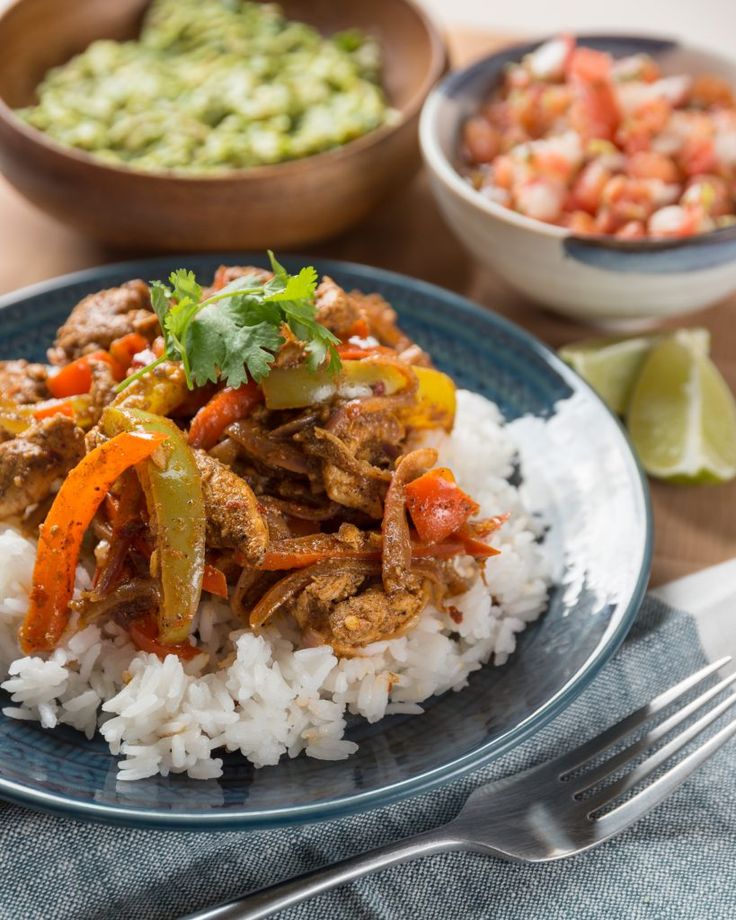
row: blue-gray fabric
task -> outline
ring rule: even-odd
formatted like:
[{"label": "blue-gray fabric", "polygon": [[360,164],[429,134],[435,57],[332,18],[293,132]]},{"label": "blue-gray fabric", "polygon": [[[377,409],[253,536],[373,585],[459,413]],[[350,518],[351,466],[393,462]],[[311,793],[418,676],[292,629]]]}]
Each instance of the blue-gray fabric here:
[{"label": "blue-gray fabric", "polygon": [[[481,783],[518,770],[571,748],[699,666],[704,660],[692,618],[649,598],[622,649],[581,697],[564,714],[522,746],[486,768],[452,784],[394,806],[324,824],[252,834],[155,832],[78,823],[0,803],[0,919],[5,920],[166,920],[324,864],[443,823],[455,814],[470,790]],[[655,920],[733,920],[736,916],[736,743],[731,742],[662,805],[617,839],[575,859],[539,866],[506,863],[466,852],[440,855],[393,868],[327,894],[282,914],[283,920],[321,920],[325,918],[365,920],[517,920]]]}]

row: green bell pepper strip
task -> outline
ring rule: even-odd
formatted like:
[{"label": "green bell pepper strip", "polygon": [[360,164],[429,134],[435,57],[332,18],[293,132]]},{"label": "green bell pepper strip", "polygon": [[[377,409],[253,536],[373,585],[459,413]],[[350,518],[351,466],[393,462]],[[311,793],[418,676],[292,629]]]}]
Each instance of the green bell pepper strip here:
[{"label": "green bell pepper strip", "polygon": [[140,409],[122,409],[107,407],[102,419],[102,428],[109,436],[121,431],[141,431],[168,436],[158,453],[135,467],[144,492],[150,520],[156,536],[156,552],[153,558],[161,579],[162,598],[158,613],[159,641],[165,645],[175,645],[187,641],[200,600],[205,562],[205,512],[201,479],[191,450],[184,435],[171,420]]},{"label": "green bell pepper strip", "polygon": [[379,384],[382,394],[391,395],[405,388],[412,379],[412,368],[400,369],[394,362],[382,361],[380,356],[369,360],[343,360],[340,372],[336,375],[323,368],[316,371],[311,370],[306,364],[287,368],[274,368],[261,383],[267,409],[287,409],[307,407],[328,400],[336,394],[349,398],[356,395],[368,395]]}]

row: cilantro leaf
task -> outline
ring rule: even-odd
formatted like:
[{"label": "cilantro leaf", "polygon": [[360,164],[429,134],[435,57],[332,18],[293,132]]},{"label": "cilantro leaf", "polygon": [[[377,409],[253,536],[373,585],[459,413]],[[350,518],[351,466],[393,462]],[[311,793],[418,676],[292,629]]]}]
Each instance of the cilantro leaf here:
[{"label": "cilantro leaf", "polygon": [[171,273],[169,280],[173,292],[172,296],[179,302],[187,298],[196,303],[201,302],[202,291],[201,286],[197,283],[196,278],[193,272],[184,269],[180,269]]},{"label": "cilantro leaf", "polygon": [[242,322],[252,317],[242,315],[237,304],[223,302],[206,306],[193,321],[188,332],[187,348],[192,358],[192,377],[196,385],[224,378],[229,386],[237,387],[246,382],[249,373],[258,383],[267,375],[276,353],[283,341],[278,326],[266,321]]},{"label": "cilantro leaf", "polygon": [[159,319],[165,344],[163,356],[119,385],[119,390],[163,360],[181,361],[189,388],[221,380],[234,388],[251,378],[258,382],[267,376],[284,339],[282,327],[287,326],[304,345],[310,369],[315,371],[326,364],[331,373],[337,372],[341,364],[336,347],[340,340],[316,320],[315,296],[319,277],[313,266],[305,267],[292,276],[269,250],[273,278],[264,283],[255,275],[241,276],[203,300],[202,289],[193,272],[181,269],[171,273],[168,286],[158,280],[151,283],[152,306]]}]

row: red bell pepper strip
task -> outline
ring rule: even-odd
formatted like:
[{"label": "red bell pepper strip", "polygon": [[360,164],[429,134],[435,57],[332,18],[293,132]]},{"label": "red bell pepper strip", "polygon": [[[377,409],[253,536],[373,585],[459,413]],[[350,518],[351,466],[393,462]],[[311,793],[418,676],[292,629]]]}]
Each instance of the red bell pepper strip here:
[{"label": "red bell pepper strip", "polygon": [[148,340],[140,334],[133,332],[114,340],[110,345],[109,352],[111,357],[123,371],[127,371],[130,367],[134,356],[150,347]]},{"label": "red bell pepper strip", "polygon": [[28,610],[19,632],[21,649],[26,655],[53,650],[69,621],[69,604],[73,594],[76,568],[84,534],[113,483],[128,468],[151,456],[166,438],[160,435],[135,432],[123,432],[89,452],[65,479],[41,528]]},{"label": "red bell pepper strip", "polygon": [[216,567],[205,563],[202,586],[204,590],[219,597],[224,598],[228,598],[228,588],[226,576],[221,570]]},{"label": "red bell pepper strip", "polygon": [[396,350],[386,346],[379,345],[373,346],[362,346],[354,344],[348,342],[337,346],[338,356],[343,360],[360,360],[369,356],[378,354],[397,355]]},{"label": "red bell pepper strip", "polygon": [[116,380],[124,379],[125,372],[107,351],[97,351],[86,355],[84,355],[61,368],[58,373],[47,378],[47,387],[52,396],[56,398],[65,398],[90,392],[92,384],[92,375],[90,363],[92,360],[103,361],[109,364]]},{"label": "red bell pepper strip", "polygon": [[134,620],[129,627],[129,634],[132,641],[137,648],[145,652],[154,654],[163,660],[168,654],[173,654],[184,660],[189,660],[202,652],[197,647],[185,642],[172,645],[165,645],[158,639],[159,632],[156,617],[151,614]]},{"label": "red bell pepper strip", "polygon": [[215,394],[204,407],[199,410],[192,420],[188,438],[190,446],[207,450],[216,445],[225,429],[234,422],[247,416],[263,399],[263,391],[253,380],[237,388],[226,387]]},{"label": "red bell pepper strip", "polygon": [[348,330],[345,338],[348,339],[354,337],[366,338],[370,333],[370,327],[367,319],[363,317],[359,317]]},{"label": "red bell pepper strip", "polygon": [[459,530],[473,514],[478,513],[479,507],[456,483],[452,472],[445,468],[436,468],[425,473],[405,486],[407,508],[421,540],[428,543],[440,543]]},{"label": "red bell pepper strip", "polygon": [[[379,562],[383,556],[381,546],[352,547],[330,534],[315,534],[308,537],[285,539],[271,544],[258,568],[264,571],[284,571],[302,568],[332,559],[352,559],[368,562]],[[446,540],[436,543],[411,541],[411,559],[447,559],[463,554],[481,558],[488,558],[499,553],[497,549],[479,540],[468,527],[464,527],[457,533],[451,534]],[[246,565],[247,560],[236,552],[236,561]]]}]

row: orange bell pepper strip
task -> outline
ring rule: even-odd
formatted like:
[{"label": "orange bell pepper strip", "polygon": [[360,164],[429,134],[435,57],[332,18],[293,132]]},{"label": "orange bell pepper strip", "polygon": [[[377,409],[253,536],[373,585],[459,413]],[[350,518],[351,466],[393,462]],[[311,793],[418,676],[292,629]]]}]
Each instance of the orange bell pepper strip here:
[{"label": "orange bell pepper strip", "polygon": [[61,414],[71,418],[75,417],[74,405],[72,399],[51,400],[46,401],[33,410],[33,417],[39,421],[56,415]]},{"label": "orange bell pepper strip", "polygon": [[155,616],[147,615],[134,620],[129,627],[129,634],[133,643],[139,650],[157,655],[162,661],[168,654],[173,654],[184,660],[191,659],[202,652],[197,647],[185,642],[173,645],[166,645],[161,642],[158,636],[158,625]]},{"label": "orange bell pepper strip", "polygon": [[228,588],[226,576],[221,570],[216,567],[209,564],[205,564],[202,584],[203,590],[222,598],[228,598]]},{"label": "orange bell pepper strip", "polygon": [[151,456],[166,438],[157,434],[124,432],[97,447],[87,454],[65,479],[41,528],[28,610],[19,632],[21,649],[26,655],[53,650],[64,631],[69,621],[69,604],[73,595],[76,568],[84,534],[113,483],[128,468]]},{"label": "orange bell pepper strip", "polygon": [[478,512],[480,506],[458,486],[451,471],[445,468],[436,468],[425,473],[405,486],[407,508],[421,540],[428,543],[440,543],[458,531],[472,515]]},{"label": "orange bell pepper strip", "polygon": [[188,439],[190,446],[207,450],[216,445],[225,429],[232,423],[247,416],[263,399],[263,391],[253,380],[249,382],[237,388],[226,387],[215,394],[204,407],[200,409],[194,417],[190,427]]},{"label": "orange bell pepper strip", "polygon": [[61,368],[58,373],[48,378],[46,384],[51,395],[56,398],[65,398],[90,392],[92,384],[92,373],[90,364],[92,360],[103,361],[109,364],[116,380],[122,380],[125,374],[123,370],[107,351],[97,351],[86,355],[84,355]]}]

